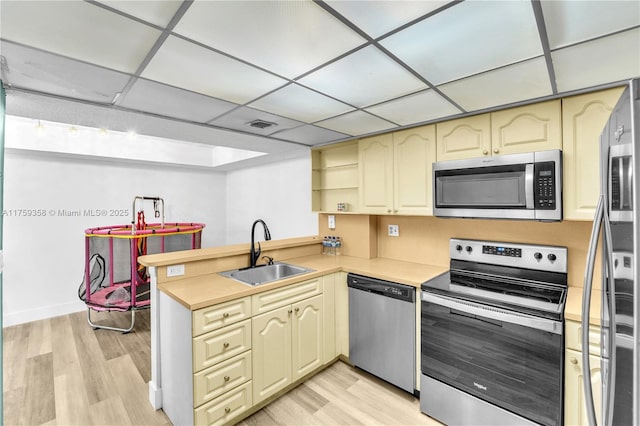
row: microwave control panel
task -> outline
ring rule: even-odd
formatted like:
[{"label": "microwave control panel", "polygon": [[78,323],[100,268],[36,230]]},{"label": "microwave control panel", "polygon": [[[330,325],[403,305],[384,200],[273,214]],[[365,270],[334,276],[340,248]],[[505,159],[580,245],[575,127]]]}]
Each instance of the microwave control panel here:
[{"label": "microwave control panel", "polygon": [[535,208],[539,210],[552,210],[556,209],[556,187],[555,164],[554,162],[541,162],[534,164],[534,183],[535,193],[534,198]]}]

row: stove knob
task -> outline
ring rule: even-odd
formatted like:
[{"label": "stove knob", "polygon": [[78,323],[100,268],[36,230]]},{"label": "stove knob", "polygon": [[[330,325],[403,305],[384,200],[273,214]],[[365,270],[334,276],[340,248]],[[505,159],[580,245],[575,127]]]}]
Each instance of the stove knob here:
[{"label": "stove knob", "polygon": [[557,259],[556,255],[552,253],[551,253],[547,255],[548,260],[549,260],[553,262],[554,261]]},{"label": "stove knob", "polygon": [[472,248],[471,246],[466,246],[466,251],[469,253],[471,253],[473,249]]},{"label": "stove knob", "polygon": [[534,257],[536,260],[540,260],[542,258],[542,254],[540,252],[536,252],[535,254],[534,252]]},{"label": "stove knob", "polygon": [[455,251],[461,252],[463,248],[459,243],[458,245],[456,245],[455,249],[457,250]]}]

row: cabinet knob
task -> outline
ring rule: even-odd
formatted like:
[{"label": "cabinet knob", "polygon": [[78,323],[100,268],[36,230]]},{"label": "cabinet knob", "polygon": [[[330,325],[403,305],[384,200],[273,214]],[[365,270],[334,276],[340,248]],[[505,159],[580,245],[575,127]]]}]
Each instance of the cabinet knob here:
[{"label": "cabinet knob", "polygon": [[393,212],[395,213],[398,213],[398,210],[396,209],[395,208]]},{"label": "cabinet knob", "polygon": [[224,381],[227,382],[230,380],[230,376],[224,376]]},{"label": "cabinet knob", "polygon": [[224,410],[226,414],[227,412],[227,414],[231,412],[231,408],[229,407],[225,407]]},{"label": "cabinet knob", "polygon": [[497,148],[496,148],[492,151],[497,154],[498,152],[499,154],[499,149]]},{"label": "cabinet knob", "polygon": [[571,357],[570,362],[575,365],[577,365],[578,364],[578,360],[574,357]]},{"label": "cabinet knob", "polygon": [[391,209],[389,209],[388,208],[387,213],[391,213]]},{"label": "cabinet knob", "polygon": [[224,348],[227,348],[231,345],[227,342],[224,342],[223,345]]},{"label": "cabinet knob", "polygon": [[288,314],[291,315],[293,311],[290,309],[289,311],[288,309]]},{"label": "cabinet knob", "polygon": [[223,313],[223,318],[227,318],[229,317],[229,313],[228,312],[224,312],[226,313]]},{"label": "cabinet knob", "polygon": [[488,150],[483,150],[483,155],[488,155],[489,151],[488,153]]},{"label": "cabinet knob", "polygon": [[298,313],[300,309],[299,308],[295,308],[295,313],[297,314]]}]

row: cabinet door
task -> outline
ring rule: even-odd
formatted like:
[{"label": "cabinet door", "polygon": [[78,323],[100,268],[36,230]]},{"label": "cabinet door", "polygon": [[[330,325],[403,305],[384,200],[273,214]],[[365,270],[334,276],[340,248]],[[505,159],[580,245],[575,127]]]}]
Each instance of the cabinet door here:
[{"label": "cabinet door", "polygon": [[382,214],[391,213],[393,205],[393,149],[392,136],[390,133],[360,140],[359,145],[360,187],[360,209],[364,212],[378,214]]},{"label": "cabinet door", "polygon": [[501,155],[558,149],[562,149],[561,120],[561,104],[560,100],[546,102],[498,111],[491,114],[491,143],[493,155]]},{"label": "cabinet door", "polygon": [[475,116],[454,120],[444,122],[436,124],[437,140],[437,160],[441,161],[480,157],[490,155],[491,145],[491,137],[490,114],[483,114]]},{"label": "cabinet door", "polygon": [[324,334],[323,343],[324,352],[323,359],[323,363],[328,363],[334,360],[337,355],[336,346],[335,313],[335,284],[340,273],[328,274],[322,278],[323,282],[323,336]]},{"label": "cabinet door", "polygon": [[600,189],[600,147],[600,136],[608,118],[622,92],[623,88],[616,88],[605,91],[566,98],[562,100],[563,134],[563,165],[564,173],[563,190],[564,208],[563,213],[565,219],[592,220],[595,210]]},{"label": "cabinet door", "polygon": [[253,369],[253,400],[254,404],[263,400],[290,384],[292,380],[291,369],[291,355],[292,351],[291,332],[291,322],[292,310],[290,305],[261,315],[255,316],[252,321]]},{"label": "cabinet door", "polygon": [[291,305],[293,309],[292,334],[292,372],[294,381],[299,379],[323,364],[323,296],[321,295]]},{"label": "cabinet door", "polygon": [[432,164],[436,158],[435,124],[393,133],[394,151],[394,213],[404,214],[427,215],[432,215]]},{"label": "cabinet door", "polygon": [[343,272],[339,272],[336,277],[335,282],[335,317],[336,351],[338,355],[349,356],[349,327],[348,304],[348,296],[347,273]]},{"label": "cabinet door", "polygon": [[[565,352],[565,386],[564,413],[566,426],[583,426],[588,425],[588,421],[586,413],[583,383],[584,377],[583,372],[582,353],[574,350],[567,349]],[[602,411],[601,376],[601,359],[590,354],[590,379],[592,383],[594,398],[596,416],[598,424],[601,424],[600,420]]]}]

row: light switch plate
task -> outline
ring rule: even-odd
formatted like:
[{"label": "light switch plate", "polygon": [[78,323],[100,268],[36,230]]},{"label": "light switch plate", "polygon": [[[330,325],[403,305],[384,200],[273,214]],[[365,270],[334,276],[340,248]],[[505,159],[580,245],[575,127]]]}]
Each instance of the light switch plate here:
[{"label": "light switch plate", "polygon": [[184,275],[185,271],[185,266],[186,265],[183,264],[179,265],[171,265],[167,267],[167,277],[171,277]]},{"label": "light switch plate", "polygon": [[331,229],[335,229],[336,227],[336,222],[335,215],[328,215],[328,228]]},{"label": "light switch plate", "polygon": [[388,235],[391,236],[398,237],[399,235],[399,226],[397,225],[388,225]]}]

